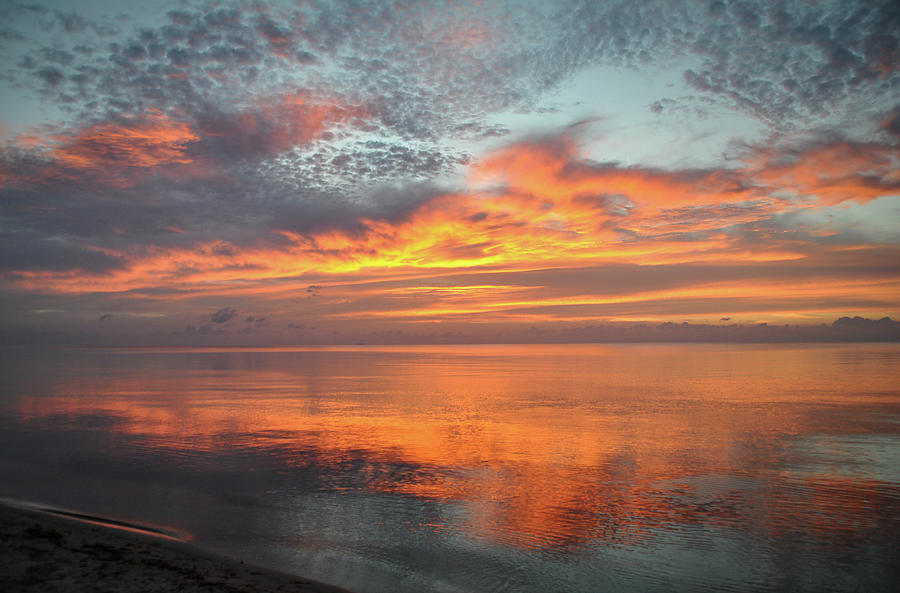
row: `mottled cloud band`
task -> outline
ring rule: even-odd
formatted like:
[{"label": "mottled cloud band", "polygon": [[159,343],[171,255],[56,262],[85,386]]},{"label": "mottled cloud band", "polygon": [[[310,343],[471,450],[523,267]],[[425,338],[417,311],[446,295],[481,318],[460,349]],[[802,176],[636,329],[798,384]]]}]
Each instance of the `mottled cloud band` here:
[{"label": "mottled cloud band", "polygon": [[[896,97],[899,13],[893,3],[714,2],[591,3],[549,5],[425,3],[194,4],[124,20],[13,2],[3,6],[4,84],[12,96],[29,96],[63,115],[23,127],[4,120],[0,170],[1,270],[10,329],[29,323],[70,328],[103,318],[103,332],[128,322],[128,331],[171,335],[263,335],[277,327],[317,339],[336,330],[347,336],[451,323],[457,332],[492,324],[506,332],[542,324],[560,331],[586,323],[652,320],[829,321],[839,317],[897,315],[900,171]],[[624,107],[599,97],[570,97],[569,81],[603,77],[613,67],[642,75],[660,68],[681,71],[680,88],[669,95],[638,97],[645,118],[637,129],[652,142],[657,127],[668,134],[725,113],[736,123],[727,154],[707,156],[705,167],[627,158]],[[701,134],[682,138],[687,151],[703,146]],[[239,334],[238,314],[268,323],[247,322]]]}]

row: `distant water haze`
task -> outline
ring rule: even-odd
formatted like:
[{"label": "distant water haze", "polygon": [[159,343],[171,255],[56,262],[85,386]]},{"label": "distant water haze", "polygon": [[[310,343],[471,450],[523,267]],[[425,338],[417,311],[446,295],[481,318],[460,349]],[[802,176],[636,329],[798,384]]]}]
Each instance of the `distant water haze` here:
[{"label": "distant water haze", "polygon": [[274,349],[113,349],[3,350],[0,410],[0,495],[189,532],[201,547],[365,592],[596,591],[888,591],[900,586],[896,557],[900,536],[900,344],[635,345],[390,346]]}]

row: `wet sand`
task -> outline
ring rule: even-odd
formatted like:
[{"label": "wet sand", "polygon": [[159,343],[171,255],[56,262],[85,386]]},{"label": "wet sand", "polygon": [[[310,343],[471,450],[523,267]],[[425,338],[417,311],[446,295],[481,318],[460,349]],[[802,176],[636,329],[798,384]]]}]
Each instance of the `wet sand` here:
[{"label": "wet sand", "polygon": [[86,522],[84,516],[74,517],[0,504],[0,589],[7,593],[117,592],[121,593],[214,592],[349,593],[345,590],[206,553],[176,539],[165,533],[141,532],[130,524],[100,525]]}]

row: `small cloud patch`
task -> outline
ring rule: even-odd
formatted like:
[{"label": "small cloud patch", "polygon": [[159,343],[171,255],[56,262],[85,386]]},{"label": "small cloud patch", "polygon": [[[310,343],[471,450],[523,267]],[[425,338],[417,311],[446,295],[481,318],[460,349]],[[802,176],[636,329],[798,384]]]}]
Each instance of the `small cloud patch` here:
[{"label": "small cloud patch", "polygon": [[237,310],[233,308],[229,307],[225,307],[213,313],[209,316],[210,321],[216,323],[225,323],[231,320],[237,314]]}]

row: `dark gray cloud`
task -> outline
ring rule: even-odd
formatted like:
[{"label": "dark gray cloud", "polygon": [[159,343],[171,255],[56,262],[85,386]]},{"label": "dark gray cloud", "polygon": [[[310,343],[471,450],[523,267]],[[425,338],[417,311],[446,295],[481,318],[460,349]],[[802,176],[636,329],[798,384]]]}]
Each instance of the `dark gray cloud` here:
[{"label": "dark gray cloud", "polygon": [[18,24],[17,21],[24,18],[29,18],[40,17],[44,15],[48,12],[47,8],[38,4],[10,1],[8,0],[0,3],[0,20],[11,25]]},{"label": "dark gray cloud", "polygon": [[237,310],[233,308],[229,307],[225,307],[214,312],[209,315],[210,321],[221,324],[229,321],[236,316]]},{"label": "dark gray cloud", "polygon": [[874,104],[892,95],[897,83],[899,14],[894,2],[754,2],[706,3],[676,0],[635,3],[580,2],[548,7],[542,11],[501,5],[448,7],[440,3],[312,2],[299,7],[224,5],[206,11],[194,6],[168,13],[169,23],[128,34],[112,45],[98,39],[90,56],[62,47],[30,50],[19,75],[53,100],[79,112],[82,118],[107,118],[124,110],[176,110],[197,123],[233,114],[227,107],[248,103],[248,83],[263,95],[291,88],[333,93],[367,106],[373,130],[394,139],[429,141],[437,151],[459,136],[477,137],[498,132],[485,121],[485,116],[499,111],[537,109],[541,95],[577,70],[597,64],[649,68],[670,64],[683,68],[686,82],[703,93],[779,125],[830,115],[841,101],[856,96]]},{"label": "dark gray cloud", "polygon": [[[554,327],[509,328],[502,325],[489,325],[479,328],[467,327],[457,331],[428,331],[381,330],[363,333],[355,332],[339,334],[342,340],[375,344],[492,343],[566,343],[599,342],[626,343],[683,343],[687,342],[736,343],[871,342],[900,342],[900,323],[888,317],[877,319],[842,317],[832,322],[809,325],[757,323],[727,323],[731,319],[726,317],[715,323],[666,322],[662,323],[603,323]],[[254,335],[265,344],[279,343],[294,344],[296,338],[310,334],[317,328],[291,323],[284,327],[292,331],[280,333],[280,340],[270,335],[261,337],[257,327],[245,327],[235,333],[208,325],[188,326],[174,335],[183,337],[185,344],[206,343],[213,335],[227,343],[244,344],[247,336]],[[64,344],[97,345],[121,344],[101,335],[47,330],[0,330],[0,345],[57,345]],[[148,341],[141,344],[171,344],[155,336]]]},{"label": "dark gray cloud", "polygon": [[900,106],[897,106],[879,123],[882,130],[895,137],[900,138]]},{"label": "dark gray cloud", "polygon": [[[68,104],[66,97],[78,98],[72,107],[85,119],[107,118],[124,110],[175,109],[197,121],[233,105],[247,102],[247,82],[266,95],[276,89],[304,88],[335,93],[365,103],[376,129],[398,138],[438,142],[482,118],[486,112],[523,107],[535,101],[535,92],[566,75],[544,60],[536,61],[547,48],[545,29],[555,26],[553,20],[508,9],[471,7],[461,13],[442,4],[410,3],[402,8],[378,2],[363,2],[353,6],[336,3],[313,3],[304,7],[269,11],[263,3],[250,10],[237,5],[204,11],[189,8],[168,13],[170,23],[124,36],[111,45],[98,40],[89,55],[64,48],[65,56],[84,56],[66,61],[58,76],[48,77],[46,67],[59,64],[46,47],[30,51],[20,73],[25,84],[29,81],[49,99]],[[527,30],[535,48],[519,43]],[[67,30],[77,26],[75,17],[67,19]],[[78,47],[88,47],[80,37]]]},{"label": "dark gray cloud", "polygon": [[709,3],[667,0],[637,3],[610,3],[590,2],[575,6],[567,23],[571,30],[555,53],[575,65],[594,60],[637,67],[695,62],[684,70],[684,80],[695,89],[745,111],[766,122],[781,126],[806,123],[825,117],[834,117],[833,108],[849,98],[865,98],[873,106],[891,99],[899,76],[900,9],[895,1],[867,2],[738,1]]},{"label": "dark gray cloud", "polygon": [[[110,44],[98,38],[89,55],[74,49],[87,47],[81,37],[69,47],[41,47],[26,52],[18,77],[87,121],[112,117],[124,111],[156,109],[181,114],[194,124],[219,126],[245,110],[233,108],[285,89],[302,89],[366,106],[371,132],[383,135],[386,143],[413,140],[429,143],[426,152],[442,151],[459,138],[477,138],[503,132],[485,119],[491,114],[511,110],[537,110],[542,96],[579,69],[599,64],[647,68],[669,65],[684,68],[684,81],[702,93],[747,111],[765,121],[782,125],[830,115],[841,101],[854,96],[873,104],[892,96],[897,82],[899,14],[894,2],[738,2],[706,4],[684,0],[635,3],[579,2],[552,6],[540,11],[518,6],[448,6],[441,3],[392,3],[371,0],[352,3],[311,2],[299,7],[223,5],[207,10],[192,6],[169,12],[166,24],[133,32]],[[265,127],[279,122],[266,120],[243,145],[247,151],[265,154]],[[366,163],[374,171],[383,170],[386,161],[376,151]]]},{"label": "dark gray cloud", "polygon": [[278,245],[284,240],[276,231],[309,233],[325,229],[357,229],[360,219],[402,220],[415,207],[445,190],[428,184],[401,183],[369,188],[364,200],[360,198],[361,186],[328,187],[324,181],[302,176],[273,174],[277,167],[258,169],[251,167],[216,168],[212,177],[168,176],[152,173],[127,187],[110,186],[94,172],[68,169],[53,161],[23,152],[8,152],[0,163],[0,170],[12,172],[22,179],[18,186],[1,189],[0,224],[3,246],[0,265],[4,270],[52,270],[75,269],[90,273],[101,273],[124,266],[122,259],[108,254],[106,249],[138,257],[154,246],[204,250],[215,256],[238,259],[243,248]]},{"label": "dark gray cloud", "polygon": [[88,28],[89,24],[87,20],[74,11],[68,11],[54,10],[53,13],[56,19],[56,21],[66,33],[74,33],[81,32]]},{"label": "dark gray cloud", "polygon": [[537,339],[542,342],[562,342],[578,336],[581,340],[623,342],[838,342],[900,341],[900,323],[887,318],[873,320],[857,317],[853,319],[845,317],[837,320],[830,325],[823,324],[808,326],[786,324],[780,325],[760,324],[725,324],[730,318],[722,318],[722,325],[683,322],[679,323],[669,322],[658,324],[606,324],[590,325],[568,330],[543,332]]},{"label": "dark gray cloud", "polygon": [[852,318],[844,316],[834,321],[831,327],[832,333],[838,338],[871,341],[900,341],[900,322],[895,321],[888,317],[875,320],[856,316]]},{"label": "dark gray cloud", "polygon": [[91,274],[100,274],[115,269],[121,269],[126,264],[120,258],[110,255],[92,247],[90,243],[81,244],[73,239],[20,229],[12,229],[0,224],[3,231],[0,240],[0,276],[28,270],[61,271],[68,270]]}]

